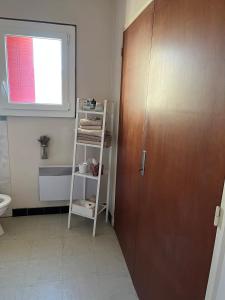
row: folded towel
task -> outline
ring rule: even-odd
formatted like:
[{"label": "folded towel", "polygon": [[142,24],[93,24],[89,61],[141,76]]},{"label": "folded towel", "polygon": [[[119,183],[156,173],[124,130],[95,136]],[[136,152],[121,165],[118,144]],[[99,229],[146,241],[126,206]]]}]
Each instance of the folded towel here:
[{"label": "folded towel", "polygon": [[80,119],[80,125],[83,126],[102,126],[102,119],[96,118],[92,118],[94,119]]},{"label": "folded towel", "polygon": [[96,137],[83,135],[78,135],[78,138],[85,139],[83,140],[90,141],[88,140],[93,141],[101,142],[101,138],[100,137]]},{"label": "folded towel", "polygon": [[[80,138],[78,139],[78,143],[84,144],[88,144],[100,146],[101,144],[100,142],[94,141],[90,141],[84,140]],[[111,146],[111,141],[104,141],[104,147],[107,148]]]},{"label": "folded towel", "polygon": [[78,134],[83,134],[92,136],[96,136],[101,137],[102,135],[102,130],[90,130],[79,128],[78,129]]},{"label": "folded towel", "polygon": [[[78,131],[78,137],[77,135],[78,141],[79,143],[83,143],[97,145],[101,146],[102,136],[102,130],[90,130],[79,128]],[[112,138],[111,133],[107,130],[106,129],[104,136],[104,147],[110,147],[112,142]]]}]

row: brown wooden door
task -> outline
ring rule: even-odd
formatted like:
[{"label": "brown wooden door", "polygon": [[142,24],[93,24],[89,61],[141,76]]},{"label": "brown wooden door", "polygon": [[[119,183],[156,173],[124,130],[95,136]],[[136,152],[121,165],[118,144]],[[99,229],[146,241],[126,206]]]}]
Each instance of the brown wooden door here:
[{"label": "brown wooden door", "polygon": [[145,147],[147,151],[146,171],[141,184],[142,195],[138,199],[138,207],[140,214],[138,223],[135,271],[135,283],[140,299],[147,300],[204,300],[213,250],[216,230],[213,224],[215,207],[220,204],[225,174],[225,0],[157,0],[155,4],[154,30],[152,46],[148,106],[148,117],[147,134]]},{"label": "brown wooden door", "polygon": [[153,7],[151,4],[138,19],[124,32],[123,61],[123,73],[121,99],[120,112],[119,137],[118,150],[117,182],[116,201],[115,227],[121,246],[131,273],[133,273],[135,248],[135,238],[138,204],[138,187],[139,173],[141,154],[143,147],[143,134],[145,118],[147,95],[147,89],[152,31],[152,25]]}]

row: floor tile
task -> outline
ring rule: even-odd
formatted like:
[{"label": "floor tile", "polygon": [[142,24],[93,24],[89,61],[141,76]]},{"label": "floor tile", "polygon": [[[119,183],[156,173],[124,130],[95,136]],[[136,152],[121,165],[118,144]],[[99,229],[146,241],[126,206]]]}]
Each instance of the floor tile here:
[{"label": "floor tile", "polygon": [[98,300],[136,300],[138,299],[135,291],[133,287],[131,279],[127,276],[116,276],[115,274],[111,274],[111,275],[98,276],[98,283],[99,289]]},{"label": "floor tile", "polygon": [[2,288],[1,287],[0,295],[0,299],[3,300],[24,300],[23,293],[23,288],[20,289],[16,288],[15,288],[11,286],[12,287]]},{"label": "floor tile", "polygon": [[23,298],[21,299],[26,300],[62,300],[63,298],[62,287],[62,283],[60,282],[55,282],[51,283],[37,283],[36,285],[23,288],[23,294],[22,292]]},{"label": "floor tile", "polygon": [[62,254],[64,257],[77,256],[83,256],[87,254],[87,255],[93,252],[93,245],[91,239],[87,237],[83,237],[77,236],[74,238],[72,237],[68,238],[64,238],[63,243],[63,247]]},{"label": "floor tile", "polygon": [[33,285],[41,283],[47,283],[51,282],[60,281],[62,278],[62,259],[60,258],[54,258],[50,257],[47,259],[30,260],[27,265],[27,270],[25,280],[25,284],[29,285]]},{"label": "floor tile", "polygon": [[69,279],[62,282],[62,292],[63,300],[80,300],[80,291],[79,282],[78,278],[76,279],[72,277],[72,278]]},{"label": "floor tile", "polygon": [[[27,272],[27,262],[16,261],[4,262],[0,261],[0,289],[6,287],[4,288],[11,287],[17,287],[17,288],[24,284],[24,280],[26,276]],[[0,298],[1,300],[1,295]]]},{"label": "floor tile", "polygon": [[79,286],[80,300],[88,300],[86,299],[98,300],[99,296],[99,291],[98,278],[96,274],[92,274],[91,276],[90,274],[79,278],[78,280]]},{"label": "floor tile", "polygon": [[40,259],[40,258],[44,259],[53,257],[53,258],[57,257],[61,257],[62,253],[63,245],[63,240],[59,238],[51,238],[47,239],[37,239],[33,241],[31,255],[31,259]]},{"label": "floor tile", "polygon": [[27,240],[15,239],[8,239],[6,240],[2,240],[0,244],[0,248],[1,262],[8,261],[27,261],[29,258],[30,260],[32,246],[32,242]]},{"label": "floor tile", "polygon": [[68,280],[72,278],[76,279],[77,278],[87,275],[91,274],[96,273],[97,269],[96,268],[96,263],[93,255],[91,253],[88,255],[73,257],[67,257],[63,258],[62,269],[62,276],[63,280]]}]

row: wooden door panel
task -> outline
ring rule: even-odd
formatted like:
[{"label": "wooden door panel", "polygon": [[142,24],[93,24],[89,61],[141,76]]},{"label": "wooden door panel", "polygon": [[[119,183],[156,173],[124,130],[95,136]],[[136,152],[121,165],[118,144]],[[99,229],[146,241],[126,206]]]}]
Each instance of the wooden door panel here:
[{"label": "wooden door panel", "polygon": [[151,66],[150,80],[152,88],[150,97],[151,107],[153,109],[178,111],[188,113],[219,113],[224,111],[224,103],[220,100],[224,98],[224,91],[225,69],[222,62],[225,50],[225,44],[222,38],[224,35],[224,9],[225,3],[221,0],[200,0],[196,1],[180,0],[156,0],[155,11],[154,31]]},{"label": "wooden door panel", "polygon": [[215,207],[220,204],[225,174],[225,45],[224,41],[225,31],[225,2],[221,0],[214,1],[210,0],[157,0],[155,4],[154,30],[151,57],[150,78],[148,102],[148,120],[145,147],[147,151],[146,172],[141,184],[142,197],[139,198],[140,215],[137,228],[137,241],[134,279],[140,299],[167,300],[204,300],[213,250],[216,230],[213,226]]},{"label": "wooden door panel", "polygon": [[[145,176],[143,180],[144,192],[140,205],[141,211],[138,232],[135,274],[135,280],[137,288],[140,292],[140,299],[183,299],[204,299],[215,236],[215,229],[213,225],[215,206],[220,204],[221,195],[224,178],[224,159],[221,155],[225,146],[224,138],[225,126],[224,119],[217,120],[209,126],[208,119],[204,117],[199,121],[199,116],[189,116],[155,112],[150,114],[151,120],[151,126],[148,138],[151,140],[151,149],[147,148],[148,153]],[[214,147],[221,140],[221,145],[217,145],[218,154],[215,158]],[[213,136],[213,140],[205,139],[206,129],[209,136]],[[222,130],[217,130],[219,126]]]},{"label": "wooden door panel", "polygon": [[119,137],[118,148],[117,184],[116,199],[115,227],[121,246],[131,273],[133,273],[135,248],[135,237],[138,207],[137,206],[139,173],[141,154],[143,147],[143,135],[145,120],[146,105],[150,52],[151,47],[153,6],[151,4],[129,28],[124,34],[122,84],[120,111]]}]

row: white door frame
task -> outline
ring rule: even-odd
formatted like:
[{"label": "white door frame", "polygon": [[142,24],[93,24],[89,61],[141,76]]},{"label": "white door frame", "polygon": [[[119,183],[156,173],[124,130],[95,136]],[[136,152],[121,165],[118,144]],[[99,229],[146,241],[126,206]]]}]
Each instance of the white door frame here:
[{"label": "white door frame", "polygon": [[213,255],[210,272],[207,289],[205,300],[221,300],[225,299],[225,223],[223,219],[224,219],[225,206],[225,183],[224,186],[221,205],[221,220],[217,230]]}]

